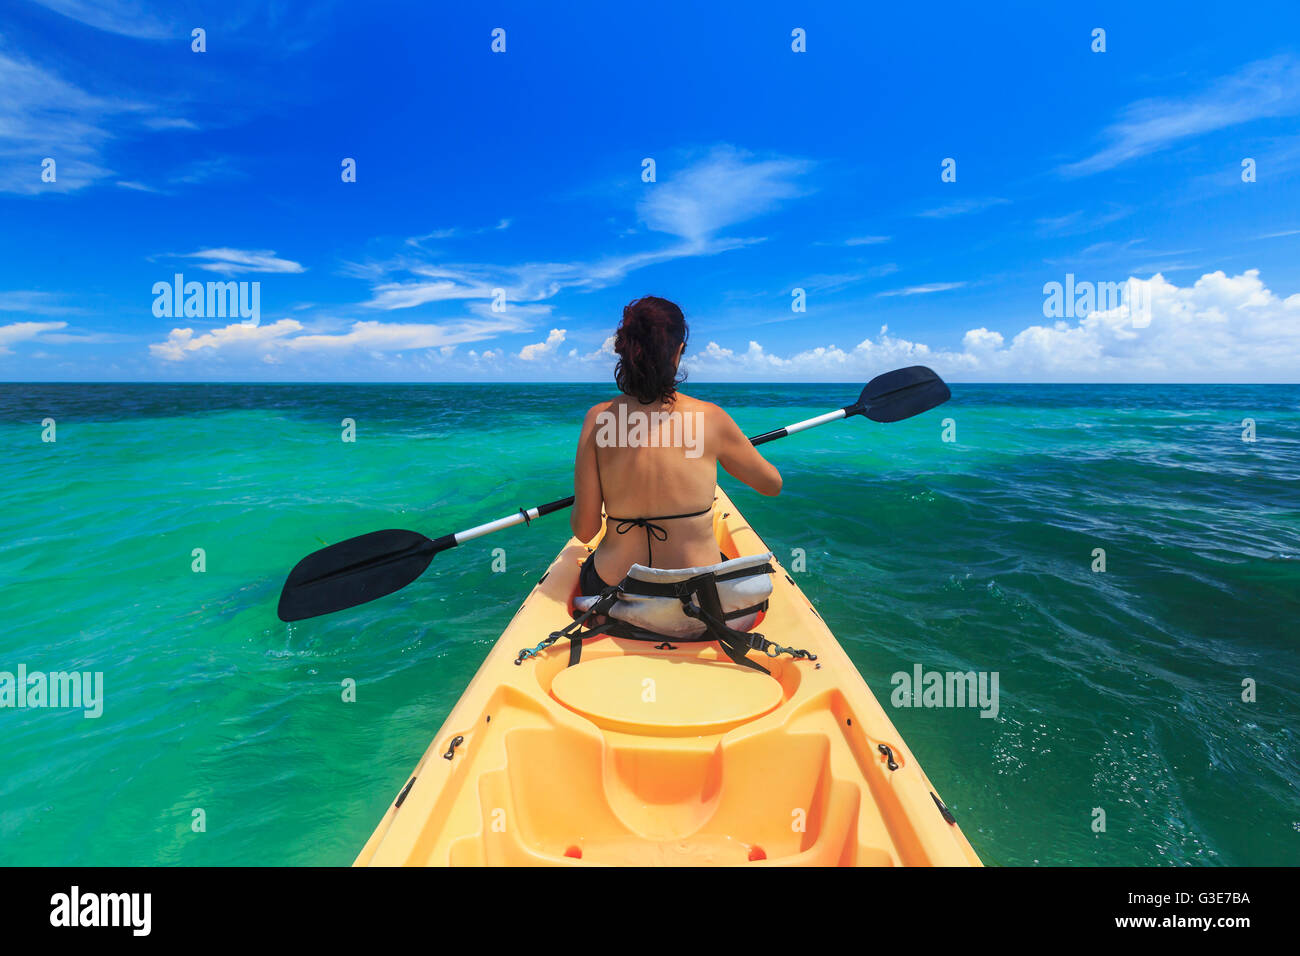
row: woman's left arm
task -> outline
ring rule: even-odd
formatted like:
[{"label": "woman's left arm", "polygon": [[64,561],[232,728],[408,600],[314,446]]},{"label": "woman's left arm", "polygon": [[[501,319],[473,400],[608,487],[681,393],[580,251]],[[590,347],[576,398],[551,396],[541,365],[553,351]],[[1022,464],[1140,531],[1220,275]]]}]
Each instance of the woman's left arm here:
[{"label": "woman's left arm", "polygon": [[571,527],[576,537],[583,542],[591,541],[601,531],[603,498],[598,467],[595,438],[597,417],[605,407],[605,402],[592,407],[586,415],[579,440],[575,461],[574,490],[575,501],[571,513]]}]

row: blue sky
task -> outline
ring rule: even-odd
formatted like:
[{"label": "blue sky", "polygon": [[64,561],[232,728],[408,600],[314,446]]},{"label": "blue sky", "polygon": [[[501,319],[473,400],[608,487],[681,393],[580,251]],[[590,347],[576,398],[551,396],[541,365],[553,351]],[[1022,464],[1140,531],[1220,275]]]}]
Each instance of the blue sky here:
[{"label": "blue sky", "polygon": [[[1300,381],[1300,4],[1259,2],[1230,17],[1222,5],[1188,3],[939,5],[655,4],[474,5],[11,0],[0,16],[0,378],[7,380],[610,380],[609,336],[626,301],[649,292],[679,301],[693,326],[687,366],[697,380],[859,380],[888,368],[923,361],[955,381]],[[156,315],[153,287],[181,272],[187,281],[259,282],[258,320]],[[1137,324],[1128,305],[1045,317],[1045,283],[1141,281],[1148,316]],[[340,178],[344,157],[357,160],[356,183]],[[206,52],[191,51],[192,28],[206,30]],[[806,53],[791,50],[793,29],[806,30]],[[956,182],[941,181],[944,159],[956,159]],[[490,50],[496,27],[506,30],[505,53]],[[656,182],[642,182],[643,159],[656,161]],[[1105,29],[1105,53],[1092,52],[1094,28]],[[806,311],[791,310],[795,288],[806,290]],[[41,181],[44,159],[55,160],[55,182]],[[1243,182],[1243,159],[1254,159],[1255,182]]]}]

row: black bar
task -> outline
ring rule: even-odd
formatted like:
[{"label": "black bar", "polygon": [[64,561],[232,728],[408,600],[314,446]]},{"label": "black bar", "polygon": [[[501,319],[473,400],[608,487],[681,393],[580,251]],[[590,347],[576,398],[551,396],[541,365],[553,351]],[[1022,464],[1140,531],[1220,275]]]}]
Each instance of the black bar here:
[{"label": "black bar", "polygon": [[750,438],[751,443],[755,446],[763,444],[770,441],[785,437],[789,434],[785,427],[761,434]]},{"label": "black bar", "polygon": [[573,505],[575,500],[574,496],[571,495],[565,498],[560,499],[538,506],[537,511],[539,517],[567,508]]}]

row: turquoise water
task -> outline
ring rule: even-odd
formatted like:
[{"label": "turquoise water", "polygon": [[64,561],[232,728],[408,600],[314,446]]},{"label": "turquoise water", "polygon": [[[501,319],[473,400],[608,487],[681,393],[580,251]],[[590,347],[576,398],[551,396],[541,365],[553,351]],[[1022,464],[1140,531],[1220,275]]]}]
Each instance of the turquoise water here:
[{"label": "turquoise water", "polygon": [[[348,864],[356,854],[517,605],[569,534],[563,514],[457,549],[407,590],[360,609],[288,626],[274,616],[279,587],[292,564],[320,545],[386,526],[442,534],[570,493],[572,451],[581,412],[606,390],[587,386],[0,385],[0,669],[103,671],[106,701],[99,720],[69,710],[0,708],[0,864]],[[766,500],[724,478],[726,489],[783,560],[802,547],[808,564],[801,580],[988,864],[1293,864],[1300,861],[1300,655],[1300,388],[1288,386],[955,386],[951,404],[907,423],[841,422],[764,447],[786,478],[783,496]],[[751,435],[846,404],[856,397],[851,386],[696,386],[690,392],[723,403]],[[1001,709],[993,720],[972,709],[892,709],[891,673],[924,669],[998,671]],[[342,418],[357,420],[357,442],[340,442]],[[57,420],[57,443],[40,441],[45,417]],[[1258,441],[1242,442],[1242,419],[1256,420]],[[940,441],[943,418],[956,420],[956,442]],[[1245,678],[1258,682],[1258,702],[1241,701]],[[341,701],[341,681],[357,681],[356,703]],[[1092,832],[1093,807],[1106,810],[1106,833]],[[193,548],[206,550],[206,572],[191,571]],[[506,572],[492,573],[494,547],[505,548]],[[1106,549],[1106,573],[1090,570],[1097,547]],[[207,830],[192,832],[194,810],[202,809]]]}]

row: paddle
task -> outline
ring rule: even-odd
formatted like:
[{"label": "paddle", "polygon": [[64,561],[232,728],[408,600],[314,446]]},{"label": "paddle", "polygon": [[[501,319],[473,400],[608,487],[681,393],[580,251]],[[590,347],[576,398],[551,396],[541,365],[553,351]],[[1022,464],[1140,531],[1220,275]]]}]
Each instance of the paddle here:
[{"label": "paddle", "polygon": [[[413,531],[392,529],[373,532],[330,545],[305,557],[292,569],[283,588],[278,607],[279,618],[285,622],[305,619],[353,607],[393,593],[422,576],[436,554],[478,537],[571,507],[575,497],[569,496],[462,531],[432,539]],[[888,372],[871,380],[853,405],[750,438],[755,446],[827,423],[860,414],[878,422],[894,422],[920,414],[947,401],[951,393],[938,375],[924,366],[915,366]]]}]

